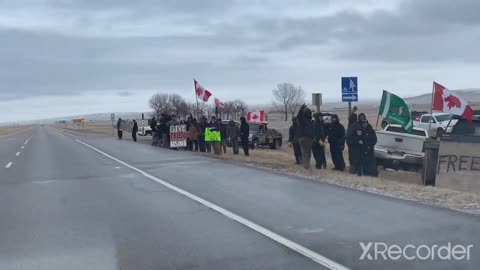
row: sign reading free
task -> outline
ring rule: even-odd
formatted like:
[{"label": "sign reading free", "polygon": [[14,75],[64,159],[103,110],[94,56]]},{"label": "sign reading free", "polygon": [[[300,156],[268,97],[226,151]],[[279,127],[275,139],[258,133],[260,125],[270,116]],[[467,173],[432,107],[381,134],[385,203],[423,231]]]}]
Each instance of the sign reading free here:
[{"label": "sign reading free", "polygon": [[480,144],[472,143],[465,143],[447,142],[443,141],[440,145],[436,181],[436,186],[441,187],[477,193],[480,192]]},{"label": "sign reading free", "polygon": [[188,135],[186,125],[173,125],[175,126],[170,126],[170,148],[185,147],[187,147],[187,141]]}]

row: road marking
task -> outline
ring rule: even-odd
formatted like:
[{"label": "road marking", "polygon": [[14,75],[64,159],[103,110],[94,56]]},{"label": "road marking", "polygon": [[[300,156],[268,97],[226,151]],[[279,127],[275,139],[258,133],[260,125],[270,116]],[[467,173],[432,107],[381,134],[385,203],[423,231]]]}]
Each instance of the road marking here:
[{"label": "road marking", "polygon": [[304,256],[329,269],[344,270],[348,270],[350,269],[336,262],[331,260],[320,254],[286,238],[255,223],[227,210],[213,203],[191,193],[175,186],[148,173],[133,166],[110,155],[86,143],[79,140],[74,140],[77,142],[103,155],[139,173],[145,177],[158,183],[197,202],[231,219],[257,232],[282,245]]},{"label": "road marking", "polygon": [[18,152],[17,151],[16,156],[19,156],[20,154],[20,152]]},{"label": "road marking", "polygon": [[10,168],[11,167],[13,163],[11,162],[10,162],[4,167],[6,168]]},{"label": "road marking", "polygon": [[24,146],[21,146],[21,149],[24,149]]},{"label": "road marking", "polygon": [[28,142],[28,141],[27,139],[24,144],[25,146]]}]

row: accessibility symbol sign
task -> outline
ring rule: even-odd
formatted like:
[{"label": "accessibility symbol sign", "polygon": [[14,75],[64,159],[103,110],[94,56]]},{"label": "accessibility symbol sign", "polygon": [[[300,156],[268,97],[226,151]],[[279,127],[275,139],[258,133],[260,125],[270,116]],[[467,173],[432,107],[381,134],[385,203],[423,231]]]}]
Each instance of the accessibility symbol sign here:
[{"label": "accessibility symbol sign", "polygon": [[342,98],[342,102],[354,102],[358,101],[358,78],[356,77],[343,77],[341,78]]}]

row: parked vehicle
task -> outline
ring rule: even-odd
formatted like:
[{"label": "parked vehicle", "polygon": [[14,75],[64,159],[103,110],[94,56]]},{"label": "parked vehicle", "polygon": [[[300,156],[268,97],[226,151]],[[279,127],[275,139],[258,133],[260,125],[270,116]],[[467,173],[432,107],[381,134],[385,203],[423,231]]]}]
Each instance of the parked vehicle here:
[{"label": "parked vehicle", "polygon": [[140,136],[152,136],[152,131],[150,127],[148,126],[144,126],[146,127],[139,127],[137,134]]},{"label": "parked vehicle", "polygon": [[283,137],[281,133],[274,129],[268,128],[266,121],[265,123],[249,123],[250,129],[249,141],[252,149],[258,148],[260,146],[268,146],[272,149],[276,149],[282,147],[282,141]]},{"label": "parked vehicle", "polygon": [[424,155],[423,146],[425,140],[429,138],[428,131],[425,129],[414,127],[410,135],[401,125],[391,124],[386,126],[384,130],[377,131],[377,143],[375,146],[375,155],[377,160],[377,164],[383,165],[385,167],[391,167],[397,169],[401,167],[406,170],[410,170],[412,168],[418,170],[422,168]]},{"label": "parked vehicle", "polygon": [[433,113],[432,115],[428,114],[421,115],[420,121],[413,121],[414,126],[421,128],[428,129],[429,134],[436,138],[440,138],[445,133],[449,133],[458,121],[457,119],[452,119],[452,115],[447,113]]},{"label": "parked vehicle", "polygon": [[450,133],[444,134],[440,140],[444,141],[474,143],[480,143],[480,116],[475,116],[471,123],[465,119],[457,119],[457,122]]}]

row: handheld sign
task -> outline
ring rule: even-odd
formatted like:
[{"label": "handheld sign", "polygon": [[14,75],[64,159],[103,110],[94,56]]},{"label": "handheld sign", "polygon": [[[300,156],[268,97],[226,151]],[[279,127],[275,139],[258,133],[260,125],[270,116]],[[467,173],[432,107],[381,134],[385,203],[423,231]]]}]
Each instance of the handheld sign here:
[{"label": "handheld sign", "polygon": [[170,126],[170,148],[185,147],[187,147],[187,141],[188,135],[186,125],[173,125],[175,126]]},{"label": "handheld sign", "polygon": [[221,136],[220,131],[216,130],[218,129],[206,128],[205,131],[205,141],[208,142],[217,142],[221,141]]}]

